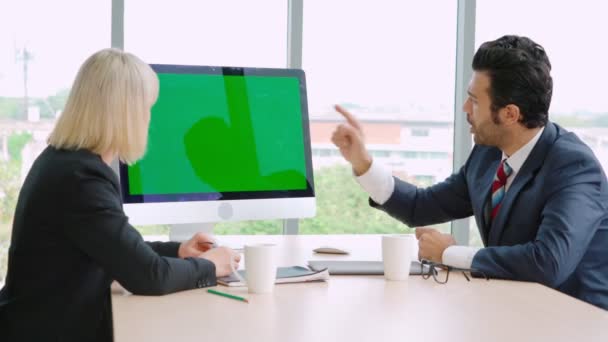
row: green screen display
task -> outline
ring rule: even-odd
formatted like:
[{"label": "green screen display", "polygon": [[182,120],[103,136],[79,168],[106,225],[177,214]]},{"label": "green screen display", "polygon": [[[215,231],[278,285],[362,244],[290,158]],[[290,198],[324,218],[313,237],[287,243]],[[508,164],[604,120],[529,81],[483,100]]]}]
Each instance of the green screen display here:
[{"label": "green screen display", "polygon": [[307,189],[307,181],[299,82],[297,77],[211,75],[200,74],[159,73],[160,89],[158,101],[152,108],[147,152],[143,159],[128,168],[129,195],[210,193],[215,192],[270,191]]}]

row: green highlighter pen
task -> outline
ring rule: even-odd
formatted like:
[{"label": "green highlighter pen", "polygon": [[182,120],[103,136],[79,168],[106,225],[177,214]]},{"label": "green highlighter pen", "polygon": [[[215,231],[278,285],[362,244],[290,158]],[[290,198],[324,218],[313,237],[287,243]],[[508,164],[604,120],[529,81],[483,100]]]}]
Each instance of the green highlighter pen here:
[{"label": "green highlighter pen", "polygon": [[238,296],[222,292],[211,289],[208,289],[207,292],[214,294],[241,301],[248,303],[249,303],[248,299]]}]

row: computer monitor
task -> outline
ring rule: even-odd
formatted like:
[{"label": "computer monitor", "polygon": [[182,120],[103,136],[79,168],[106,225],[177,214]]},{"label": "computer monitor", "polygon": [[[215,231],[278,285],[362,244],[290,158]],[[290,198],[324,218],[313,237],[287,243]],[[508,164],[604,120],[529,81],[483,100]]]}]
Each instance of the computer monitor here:
[{"label": "computer monitor", "polygon": [[143,159],[130,166],[120,163],[119,172],[124,209],[132,224],[138,225],[159,224],[183,224],[188,223],[312,217],[316,209],[314,193],[305,76],[303,70],[287,69],[170,65],[153,64],[160,82],[159,98],[152,108],[147,151]]}]

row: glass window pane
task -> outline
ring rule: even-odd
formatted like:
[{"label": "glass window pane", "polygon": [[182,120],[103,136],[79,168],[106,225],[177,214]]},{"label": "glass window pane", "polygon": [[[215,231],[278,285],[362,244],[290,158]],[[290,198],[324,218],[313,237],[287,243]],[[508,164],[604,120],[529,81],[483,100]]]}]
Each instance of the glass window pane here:
[{"label": "glass window pane", "polygon": [[[380,233],[403,232],[407,227],[380,211],[369,207],[367,196],[353,178],[351,171],[330,141],[331,133],[341,119],[333,110],[333,104],[342,104],[362,121],[368,148],[376,160],[390,167],[398,177],[422,186],[445,179],[452,171],[454,83],[455,67],[456,1],[442,3],[440,11],[433,2],[402,2],[396,1],[356,2],[344,1],[304,2],[303,65],[307,78],[312,144],[314,150],[332,150],[337,153],[315,153],[313,160],[318,212],[315,218],[301,221],[300,232],[306,234],[329,233]],[[439,227],[449,231],[449,223]]]},{"label": "glass window pane", "polygon": [[132,52],[149,63],[261,67],[277,67],[282,68],[286,66],[287,9],[287,1],[275,0],[260,2],[241,0],[236,1],[184,0],[165,1],[155,0],[125,0],[125,50]]},{"label": "glass window pane", "polygon": [[[275,0],[256,2],[242,0],[225,2],[206,0],[177,0],[173,1],[125,0],[125,50],[134,53],[149,63],[254,67],[265,67],[282,68],[286,67],[287,45],[287,1]],[[280,234],[282,230],[282,220],[263,220],[265,221],[229,222],[217,224],[214,229],[215,234]],[[162,234],[169,231],[169,226],[160,226],[154,229],[146,228],[147,233]]]},{"label": "glass window pane", "polygon": [[[571,2],[558,2],[546,0],[533,1],[515,0],[510,2],[487,1],[478,1],[476,19],[476,49],[483,42],[496,39],[507,34],[513,34],[527,36],[544,47],[551,63],[554,87],[549,119],[576,133],[592,149],[604,168],[608,171],[608,100],[605,83],[608,78],[608,47],[604,42],[605,38],[605,15],[608,11],[608,2],[585,0],[577,2],[574,8]],[[474,220],[471,224],[471,245],[482,245]],[[547,8],[551,8],[548,16]]]},{"label": "glass window pane", "polygon": [[6,270],[7,253],[14,210],[21,185],[33,161],[46,146],[46,139],[54,125],[55,118],[63,108],[73,80],[82,62],[94,52],[110,45],[111,1],[105,0],[78,1],[74,0],[59,0],[50,2],[29,0],[19,0],[3,4],[0,22],[0,282],[2,284]]}]

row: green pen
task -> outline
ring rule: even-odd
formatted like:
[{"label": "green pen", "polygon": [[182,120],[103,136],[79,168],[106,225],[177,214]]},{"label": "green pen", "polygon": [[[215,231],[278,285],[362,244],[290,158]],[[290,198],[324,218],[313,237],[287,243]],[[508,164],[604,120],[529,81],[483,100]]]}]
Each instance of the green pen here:
[{"label": "green pen", "polygon": [[238,296],[222,292],[211,289],[208,289],[207,292],[214,294],[241,301],[248,303],[249,303],[248,299]]}]

